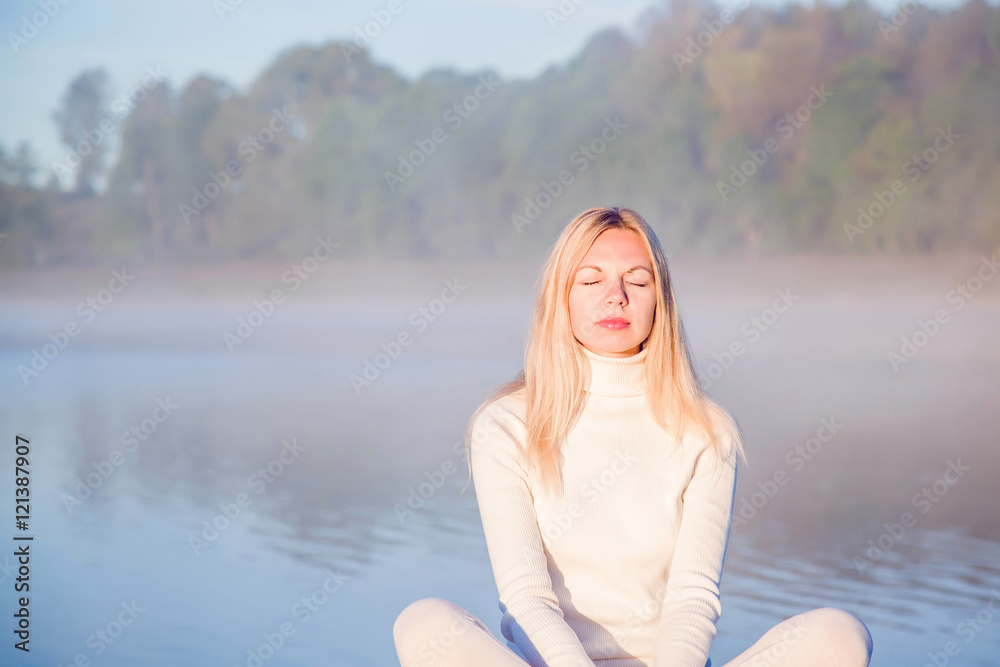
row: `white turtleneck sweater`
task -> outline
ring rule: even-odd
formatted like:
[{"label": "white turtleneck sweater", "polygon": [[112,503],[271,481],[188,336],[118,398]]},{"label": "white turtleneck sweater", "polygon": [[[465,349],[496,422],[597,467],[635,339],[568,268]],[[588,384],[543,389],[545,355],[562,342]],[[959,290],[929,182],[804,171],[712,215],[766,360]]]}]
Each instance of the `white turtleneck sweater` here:
[{"label": "white turtleneck sweater", "polygon": [[471,457],[477,498],[491,564],[498,589],[504,638],[516,645],[532,667],[705,667],[721,610],[719,586],[732,515],[736,476],[735,457],[721,462],[702,437],[689,433],[682,447],[654,421],[646,403],[643,371],[648,348],[630,357],[605,357],[582,347],[592,366],[584,411],[563,444],[564,497],[555,499],[541,488],[525,457],[525,405],[522,397],[510,394],[493,402],[476,420]]}]

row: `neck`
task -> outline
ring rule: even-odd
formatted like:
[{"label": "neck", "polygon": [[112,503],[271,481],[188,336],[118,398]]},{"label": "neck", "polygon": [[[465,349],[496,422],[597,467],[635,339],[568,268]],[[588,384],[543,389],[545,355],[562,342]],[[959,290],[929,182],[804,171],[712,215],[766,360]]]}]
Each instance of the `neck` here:
[{"label": "neck", "polygon": [[581,346],[582,351],[589,361],[590,365],[590,381],[586,390],[592,394],[607,396],[630,396],[643,394],[646,388],[645,377],[645,359],[647,355],[648,348],[644,347],[641,351],[633,355],[624,357],[610,357],[601,355]]}]

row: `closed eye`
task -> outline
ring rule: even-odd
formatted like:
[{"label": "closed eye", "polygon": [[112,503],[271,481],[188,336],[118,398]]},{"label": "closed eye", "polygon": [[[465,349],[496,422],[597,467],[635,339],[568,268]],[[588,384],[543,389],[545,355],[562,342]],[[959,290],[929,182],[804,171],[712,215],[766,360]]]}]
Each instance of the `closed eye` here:
[{"label": "closed eye", "polygon": [[[597,284],[601,281],[595,281],[593,282],[587,282],[581,283],[586,286]],[[645,283],[641,284],[633,283],[627,283],[629,284],[640,287],[645,287],[646,285]]]}]

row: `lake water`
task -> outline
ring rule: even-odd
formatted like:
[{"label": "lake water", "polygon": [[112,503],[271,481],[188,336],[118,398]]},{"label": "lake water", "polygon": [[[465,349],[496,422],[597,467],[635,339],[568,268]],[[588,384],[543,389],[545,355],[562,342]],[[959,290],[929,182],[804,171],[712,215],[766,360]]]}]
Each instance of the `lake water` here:
[{"label": "lake water", "polygon": [[[69,320],[80,320],[70,304],[10,300],[0,306],[0,424],[4,425],[0,488],[8,524],[0,539],[13,546],[13,445],[18,434],[31,440],[31,653],[12,649],[13,547],[0,550],[0,603],[6,622],[0,664],[66,666],[83,657],[96,665],[241,665],[283,626],[287,635],[265,665],[397,666],[390,629],[402,607],[421,596],[446,597],[482,618],[498,638],[500,613],[475,499],[462,455],[455,452],[467,419],[488,390],[518,372],[527,306],[454,305],[423,332],[407,319],[413,308],[288,304],[231,353],[222,338],[249,309],[191,304],[118,303],[100,314],[26,385],[16,371]],[[738,417],[746,437],[751,467],[741,470],[736,501],[748,500],[731,538],[723,581],[723,613],[711,658],[718,666],[736,655],[778,620],[816,606],[840,606],[862,616],[875,638],[873,665],[919,667],[952,641],[962,650],[949,664],[985,666],[1000,663],[1000,618],[986,605],[1000,596],[1000,544],[997,517],[999,310],[990,302],[968,308],[898,374],[889,369],[885,355],[928,311],[925,299],[855,300],[827,297],[801,302],[752,344],[740,326],[773,300],[765,293],[758,300],[703,300],[683,314],[699,368],[708,373],[714,356],[738,339],[748,350],[713,380],[709,391]],[[403,330],[414,339],[371,385],[356,393],[349,379]],[[791,456],[831,417],[843,424],[835,437],[804,459]],[[400,512],[413,488],[442,476],[446,481],[413,512]],[[780,470],[788,476],[773,497],[752,495]],[[955,462],[965,471],[956,483],[934,486]],[[916,520],[901,533],[892,527],[907,511]],[[926,486],[934,501],[912,501]],[[76,489],[89,475],[96,488]]]}]

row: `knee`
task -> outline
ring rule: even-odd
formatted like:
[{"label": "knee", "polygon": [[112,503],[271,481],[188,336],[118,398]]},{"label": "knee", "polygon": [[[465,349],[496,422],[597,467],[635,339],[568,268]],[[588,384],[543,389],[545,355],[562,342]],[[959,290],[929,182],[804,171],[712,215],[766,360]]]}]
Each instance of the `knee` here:
[{"label": "knee", "polygon": [[807,612],[809,630],[822,637],[831,652],[839,656],[838,664],[853,667],[868,667],[873,649],[873,641],[867,626],[855,615],[842,609],[831,607],[823,607]]},{"label": "knee", "polygon": [[399,614],[394,623],[392,633],[398,656],[402,667],[415,667],[433,662],[440,652],[454,643],[459,636],[473,624],[471,615],[459,606],[442,598],[429,597],[416,600],[405,607]]},{"label": "knee", "polygon": [[411,635],[426,635],[426,630],[447,625],[458,609],[457,605],[445,599],[433,597],[429,597],[416,600],[405,607],[398,615],[393,626],[393,636],[398,646],[401,639],[405,639]]}]

